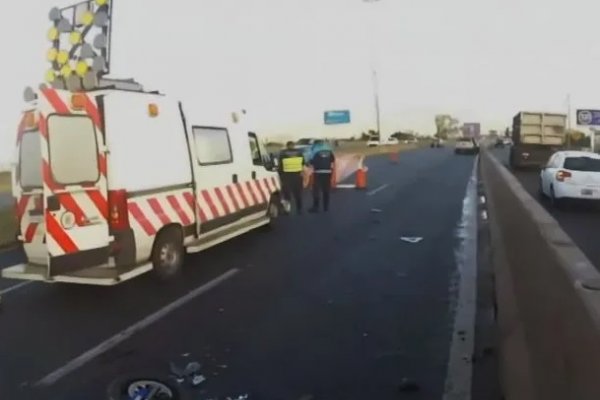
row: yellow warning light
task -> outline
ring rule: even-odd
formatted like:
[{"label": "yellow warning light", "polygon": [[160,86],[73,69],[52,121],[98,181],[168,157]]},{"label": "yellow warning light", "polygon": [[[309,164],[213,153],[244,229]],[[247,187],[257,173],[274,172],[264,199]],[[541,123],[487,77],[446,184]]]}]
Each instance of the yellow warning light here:
[{"label": "yellow warning light", "polygon": [[55,27],[53,27],[49,29],[48,34],[47,33],[48,40],[53,41],[57,40],[59,37],[59,32],[57,28]]},{"label": "yellow warning light", "polygon": [[70,40],[71,45],[76,45],[82,42],[82,36],[80,32],[78,31],[74,31],[70,33],[69,41]]},{"label": "yellow warning light", "polygon": [[53,62],[56,61],[58,55],[58,51],[57,49],[53,47],[54,48],[50,48],[47,53],[47,59],[49,62]]},{"label": "yellow warning light", "polygon": [[75,110],[82,110],[85,108],[86,100],[85,96],[81,93],[76,93],[71,96],[71,108]]},{"label": "yellow warning light", "polygon": [[107,4],[108,2],[108,0],[96,0],[96,4],[99,6],[102,6]]},{"label": "yellow warning light", "polygon": [[158,116],[159,113],[159,109],[157,105],[153,103],[152,103],[148,105],[148,112],[151,117],[155,117]]},{"label": "yellow warning light", "polygon": [[72,68],[67,64],[62,67],[60,73],[61,71],[61,75],[66,78],[72,74]]},{"label": "yellow warning light", "polygon": [[46,73],[45,78],[46,82],[51,83],[55,81],[56,77],[56,72],[53,70],[48,70]]},{"label": "yellow warning light", "polygon": [[69,58],[69,53],[65,50],[61,50],[57,55],[57,60],[58,64],[63,65],[64,65],[68,62]]},{"label": "yellow warning light", "polygon": [[75,70],[78,76],[82,77],[83,78],[86,74],[89,69],[89,68],[88,64],[84,61],[79,61],[76,66]]},{"label": "yellow warning light", "polygon": [[81,19],[81,23],[86,26],[89,26],[93,24],[94,20],[94,13],[91,12],[91,11],[87,11],[82,15]]}]

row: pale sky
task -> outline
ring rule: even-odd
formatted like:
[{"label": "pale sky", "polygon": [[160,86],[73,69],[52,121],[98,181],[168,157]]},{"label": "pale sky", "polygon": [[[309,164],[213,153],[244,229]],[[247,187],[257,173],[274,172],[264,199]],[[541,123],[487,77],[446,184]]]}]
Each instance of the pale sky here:
[{"label": "pale sky", "polygon": [[[600,7],[595,0],[382,0],[372,5],[356,0],[115,0],[112,76],[126,78],[133,77],[150,89],[156,89],[186,101],[195,113],[204,109],[247,109],[262,136],[353,136],[374,125],[373,100],[369,56],[374,53],[379,74],[383,134],[389,134],[399,129],[413,129],[428,135],[434,131],[433,117],[437,113],[450,113],[463,122],[481,122],[483,130],[506,127],[517,110],[566,111],[566,95],[571,92],[572,108],[600,108],[600,95],[596,81],[600,67],[597,13]],[[49,65],[44,58],[49,45],[45,37],[50,24],[47,16],[50,7],[74,4],[75,0],[14,0],[0,28],[0,41],[3,51],[3,88],[0,92],[0,164],[12,156],[18,116],[22,106],[22,90],[26,85],[39,86]],[[322,125],[323,110],[350,109],[354,123],[333,128]],[[369,42],[376,44],[371,52]]]}]

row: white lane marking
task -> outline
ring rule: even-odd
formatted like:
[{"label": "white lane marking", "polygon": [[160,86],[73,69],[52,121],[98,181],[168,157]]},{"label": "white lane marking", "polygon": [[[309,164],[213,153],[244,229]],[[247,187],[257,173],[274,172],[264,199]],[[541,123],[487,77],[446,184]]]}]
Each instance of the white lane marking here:
[{"label": "white lane marking", "polygon": [[478,161],[476,158],[463,202],[462,215],[458,231],[458,236],[461,241],[460,246],[456,253],[457,269],[459,276],[459,285],[452,339],[448,364],[443,400],[471,400],[472,372],[472,356],[474,351],[477,286],[477,170]]},{"label": "white lane marking", "polygon": [[480,195],[480,204],[486,204],[486,197],[482,195],[481,197]]},{"label": "white lane marking", "polygon": [[153,324],[200,295],[212,289],[240,272],[236,267],[209,282],[195,289],[184,296],[167,305],[156,312],[148,316],[80,355],[61,367],[47,375],[38,381],[34,386],[43,386],[52,385],[62,378],[76,370],[100,355],[110,350],[142,330]]},{"label": "white lane marking", "polygon": [[0,296],[4,295],[17,290],[33,283],[35,283],[32,281],[27,281],[14,285],[2,290],[0,290]]},{"label": "white lane marking", "polygon": [[487,220],[488,219],[488,215],[486,210],[482,210],[481,213],[481,217],[483,220]]},{"label": "white lane marking", "polygon": [[384,190],[389,187],[389,184],[383,184],[377,188],[367,193],[367,196],[372,196],[381,191]]}]

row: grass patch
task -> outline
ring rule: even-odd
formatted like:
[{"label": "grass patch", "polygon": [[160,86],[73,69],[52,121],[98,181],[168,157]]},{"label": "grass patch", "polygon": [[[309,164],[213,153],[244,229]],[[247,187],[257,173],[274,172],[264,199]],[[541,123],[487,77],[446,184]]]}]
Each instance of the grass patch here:
[{"label": "grass patch", "polygon": [[0,193],[10,193],[12,184],[11,181],[11,173],[9,172],[0,172]]},{"label": "grass patch", "polygon": [[3,246],[9,245],[15,242],[15,236],[17,229],[17,224],[15,214],[12,208],[6,209],[0,209],[0,247],[5,247]]}]

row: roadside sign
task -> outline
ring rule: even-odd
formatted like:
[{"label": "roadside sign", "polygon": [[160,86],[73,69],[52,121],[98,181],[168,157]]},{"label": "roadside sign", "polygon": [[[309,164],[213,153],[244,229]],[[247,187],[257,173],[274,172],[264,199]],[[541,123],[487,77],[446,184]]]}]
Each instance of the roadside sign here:
[{"label": "roadside sign", "polygon": [[341,124],[347,124],[351,122],[350,115],[350,110],[335,110],[333,111],[324,111],[324,122],[326,125]]},{"label": "roadside sign", "polygon": [[578,108],[577,113],[577,125],[590,126],[600,125],[600,110],[586,109],[579,110]]}]

